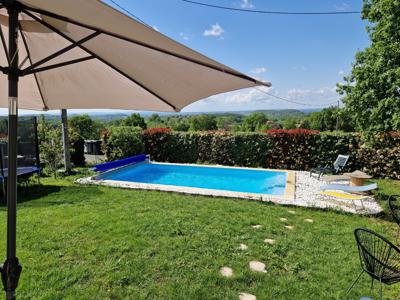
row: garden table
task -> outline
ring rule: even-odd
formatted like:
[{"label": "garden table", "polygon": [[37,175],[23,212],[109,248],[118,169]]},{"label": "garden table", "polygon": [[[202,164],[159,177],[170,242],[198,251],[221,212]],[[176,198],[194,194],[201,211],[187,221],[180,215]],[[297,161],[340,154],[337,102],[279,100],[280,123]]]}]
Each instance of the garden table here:
[{"label": "garden table", "polygon": [[344,173],[344,175],[349,177],[350,179],[350,185],[353,186],[363,186],[366,179],[370,179],[373,177],[361,171],[358,170],[350,173]]}]

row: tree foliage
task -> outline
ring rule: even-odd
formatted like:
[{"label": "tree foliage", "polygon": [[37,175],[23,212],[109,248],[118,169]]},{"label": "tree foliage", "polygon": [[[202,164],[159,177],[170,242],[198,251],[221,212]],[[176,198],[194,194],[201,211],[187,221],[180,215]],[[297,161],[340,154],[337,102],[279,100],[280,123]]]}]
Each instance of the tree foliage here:
[{"label": "tree foliage", "polygon": [[38,124],[38,135],[40,151],[40,160],[45,163],[45,170],[52,175],[56,175],[57,170],[62,166],[63,152],[63,148],[61,136],[61,124],[53,124],[46,122],[45,118],[43,114]]},{"label": "tree foliage", "polygon": [[100,131],[102,128],[102,124],[99,122],[92,119],[89,115],[85,114],[83,115],[76,115],[69,118],[69,127],[75,131],[82,138],[86,140],[98,140],[100,137]]},{"label": "tree foliage", "polygon": [[118,127],[111,127],[110,129],[103,132],[102,140],[102,147],[108,161],[110,161],[124,158],[144,153],[144,145],[142,137],[142,130],[140,127],[124,126],[120,126]]},{"label": "tree foliage", "polygon": [[122,125],[125,126],[139,127],[143,129],[147,129],[147,125],[143,117],[139,116],[141,115],[137,113],[133,113],[131,116],[127,117],[122,120]]},{"label": "tree foliage", "polygon": [[267,116],[264,113],[260,112],[255,112],[245,117],[243,121],[242,128],[243,131],[248,131],[252,132],[260,130],[267,129],[268,128],[263,128],[267,122],[268,120]]},{"label": "tree foliage", "polygon": [[354,117],[358,129],[372,132],[400,130],[400,9],[400,0],[364,0],[364,5],[362,14],[362,18],[372,24],[367,29],[371,42],[371,46],[357,53],[351,74],[345,78],[346,83],[338,85],[338,91],[344,96],[343,100],[346,106],[347,111]]},{"label": "tree foliage", "polygon": [[201,131],[216,130],[217,128],[217,124],[214,116],[203,114],[204,115],[200,115],[192,116],[190,119],[190,130],[193,131]]}]

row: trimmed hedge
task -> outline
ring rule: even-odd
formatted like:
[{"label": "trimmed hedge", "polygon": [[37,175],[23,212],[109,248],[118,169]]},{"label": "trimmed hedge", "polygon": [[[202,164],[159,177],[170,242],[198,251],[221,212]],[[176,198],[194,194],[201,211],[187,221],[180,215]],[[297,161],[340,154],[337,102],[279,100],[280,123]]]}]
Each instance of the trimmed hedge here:
[{"label": "trimmed hedge", "polygon": [[[304,170],[319,166],[332,165],[338,154],[350,154],[347,170],[364,170],[375,177],[400,179],[400,134],[392,133],[379,135],[374,142],[365,142],[361,134],[341,133],[320,133],[316,131],[296,130],[287,131],[283,130],[274,130],[261,133],[234,133],[222,131],[196,132],[174,132],[167,128],[157,128],[144,131],[142,135],[145,151],[156,161],[183,163],[203,163],[279,169]],[[126,152],[123,156],[129,156]]]}]

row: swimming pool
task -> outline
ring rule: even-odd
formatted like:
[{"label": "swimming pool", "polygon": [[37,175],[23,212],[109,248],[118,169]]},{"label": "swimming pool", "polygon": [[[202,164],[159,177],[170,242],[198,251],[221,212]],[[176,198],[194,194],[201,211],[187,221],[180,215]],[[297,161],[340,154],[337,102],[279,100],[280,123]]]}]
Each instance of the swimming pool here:
[{"label": "swimming pool", "polygon": [[[137,188],[148,188],[174,191],[192,193],[196,194],[200,191],[212,191],[207,194],[227,196],[254,195],[288,196],[288,180],[291,174],[287,171],[280,171],[260,169],[242,168],[215,166],[192,165],[157,163],[147,161],[103,173],[95,177],[95,180],[109,182],[122,182]],[[224,190],[230,194],[223,193]],[[219,190],[221,193],[214,193]]]}]

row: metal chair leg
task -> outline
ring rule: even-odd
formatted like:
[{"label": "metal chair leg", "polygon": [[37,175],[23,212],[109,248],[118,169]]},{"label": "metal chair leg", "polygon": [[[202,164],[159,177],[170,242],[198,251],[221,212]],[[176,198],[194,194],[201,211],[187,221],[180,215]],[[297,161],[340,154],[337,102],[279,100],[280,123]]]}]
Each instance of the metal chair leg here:
[{"label": "metal chair leg", "polygon": [[346,293],[347,296],[351,290],[359,280],[364,271],[362,270],[356,279],[349,288]]}]

